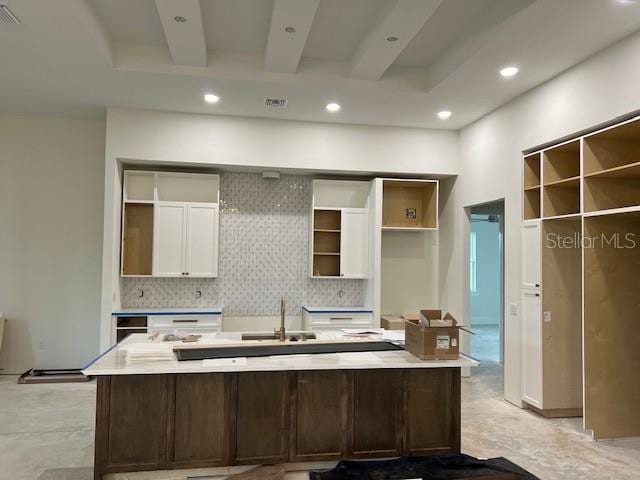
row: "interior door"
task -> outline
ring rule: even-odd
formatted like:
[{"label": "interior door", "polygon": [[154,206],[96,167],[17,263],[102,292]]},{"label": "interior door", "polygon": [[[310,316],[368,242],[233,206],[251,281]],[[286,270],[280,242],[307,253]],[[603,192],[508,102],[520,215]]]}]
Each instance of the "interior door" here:
[{"label": "interior door", "polygon": [[340,274],[346,278],[367,278],[368,264],[368,227],[369,223],[368,218],[368,210],[364,209],[343,209],[341,217]]},{"label": "interior door", "polygon": [[523,238],[522,251],[522,288],[540,288],[541,282],[541,226],[540,221],[532,221],[523,223],[522,240]]},{"label": "interior door", "polygon": [[541,298],[539,292],[523,289],[522,294],[523,336],[524,349],[523,366],[524,400],[535,407],[543,409],[542,394],[542,325]]},{"label": "interior door", "polygon": [[186,270],[189,276],[202,277],[213,277],[217,276],[218,234],[218,205],[192,205],[188,207],[186,262]]},{"label": "interior door", "polygon": [[154,241],[154,276],[183,276],[186,271],[185,266],[185,245],[186,227],[187,207],[179,204],[159,204],[155,210],[156,214]]}]

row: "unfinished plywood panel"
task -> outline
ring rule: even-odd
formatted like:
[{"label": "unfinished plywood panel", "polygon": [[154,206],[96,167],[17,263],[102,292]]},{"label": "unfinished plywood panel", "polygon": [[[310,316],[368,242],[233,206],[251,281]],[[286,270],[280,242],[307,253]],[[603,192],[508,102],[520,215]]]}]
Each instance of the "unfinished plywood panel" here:
[{"label": "unfinished plywood panel", "polygon": [[318,277],[329,276],[331,277],[340,276],[340,256],[331,254],[314,254],[313,259],[313,276]]},{"label": "unfinished plywood panel", "polygon": [[604,174],[584,178],[584,204],[585,212],[593,212],[597,211],[636,206],[640,205],[640,170],[632,169],[624,173],[627,175],[619,175],[615,177],[609,177]]},{"label": "unfinished plywood panel", "polygon": [[541,214],[540,187],[529,190],[524,190],[523,207],[523,216],[524,220],[527,220],[540,218]]},{"label": "unfinished plywood panel", "polygon": [[536,187],[541,185],[541,155],[542,154],[539,153],[524,157],[523,185],[525,189]]},{"label": "unfinished plywood panel", "polygon": [[584,325],[585,381],[585,424],[594,431],[594,438],[611,438],[640,436],[640,350],[640,322],[640,297],[637,286],[640,275],[640,217],[635,213],[584,218],[585,247],[584,252]]},{"label": "unfinished plywood panel", "polygon": [[640,121],[636,120],[631,122],[585,137],[583,150],[584,160],[584,176],[595,174],[620,167],[636,164],[640,162]]},{"label": "unfinished plywood panel", "polygon": [[563,215],[577,214],[580,213],[580,191],[579,178],[567,180],[561,181],[543,187],[544,196],[543,205],[543,217],[551,217]]},{"label": "unfinished plywood panel", "polygon": [[340,254],[340,232],[336,232],[314,231],[314,240],[313,245],[314,249],[314,253],[325,253]]},{"label": "unfinished plywood panel", "polygon": [[383,228],[429,228],[433,229],[437,228],[437,208],[438,185],[437,181],[415,181],[383,180]]},{"label": "unfinished plywood panel", "polygon": [[152,275],[152,269],[153,223],[153,204],[136,204],[130,203],[125,205],[124,210],[123,233],[123,250],[122,275]]},{"label": "unfinished plywood panel", "polygon": [[339,232],[341,228],[341,210],[321,210],[317,209],[313,211],[314,219],[314,230],[319,230]]},{"label": "unfinished plywood panel", "polygon": [[546,150],[543,154],[543,173],[545,185],[563,180],[579,178],[580,172],[580,140],[575,141]]},{"label": "unfinished plywood panel", "polygon": [[574,416],[582,410],[582,328],[581,305],[582,300],[581,219],[549,219],[542,222],[542,283],[543,287],[542,302],[543,320],[542,324],[543,400],[544,410],[555,416]]}]

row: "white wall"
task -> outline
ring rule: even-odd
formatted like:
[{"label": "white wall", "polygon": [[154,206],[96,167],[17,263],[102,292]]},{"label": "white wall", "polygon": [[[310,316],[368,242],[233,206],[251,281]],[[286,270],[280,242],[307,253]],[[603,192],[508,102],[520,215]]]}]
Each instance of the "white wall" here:
[{"label": "white wall", "polygon": [[[520,305],[521,151],[592,126],[640,108],[640,69],[637,62],[640,57],[640,34],[636,34],[580,64],[552,80],[511,102],[461,131],[460,142],[460,167],[461,175],[453,188],[448,203],[444,205],[441,226],[451,230],[442,234],[451,241],[450,247],[441,251],[441,268],[442,298],[452,311],[460,312],[468,320],[468,295],[464,294],[468,263],[468,222],[464,207],[504,198],[505,202],[505,375],[505,394],[508,401],[521,404],[521,382],[520,367],[521,336],[520,315],[509,316],[509,304]],[[526,75],[526,65],[522,65],[522,75]]]},{"label": "white wall", "polygon": [[98,341],[100,306],[100,271],[102,247],[103,177],[105,130],[105,122],[47,117],[22,117],[0,116],[0,257],[0,311],[9,319],[0,358],[1,373],[22,373],[30,368],[80,368],[98,353]]},{"label": "white wall", "polygon": [[108,348],[110,313],[120,307],[118,274],[120,197],[121,188],[118,169],[118,160],[133,160],[172,164],[289,169],[350,174],[417,175],[454,175],[458,173],[458,133],[449,131],[304,122],[117,109],[109,109],[107,116],[103,276],[103,285],[112,287],[103,289],[102,304],[101,349]]}]

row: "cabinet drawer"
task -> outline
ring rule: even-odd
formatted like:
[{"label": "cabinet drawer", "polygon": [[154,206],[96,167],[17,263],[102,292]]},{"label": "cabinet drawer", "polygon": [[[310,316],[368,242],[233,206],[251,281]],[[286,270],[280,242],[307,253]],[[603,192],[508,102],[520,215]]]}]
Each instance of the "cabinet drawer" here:
[{"label": "cabinet drawer", "polygon": [[212,327],[221,327],[221,315],[160,315],[156,316],[148,316],[148,328],[152,329],[160,327],[176,329],[199,327],[203,327],[207,326]]},{"label": "cabinet drawer", "polygon": [[316,314],[307,314],[307,328],[312,329],[329,329],[350,328],[371,327],[373,324],[373,315],[370,313],[364,313],[334,312],[336,313]]}]

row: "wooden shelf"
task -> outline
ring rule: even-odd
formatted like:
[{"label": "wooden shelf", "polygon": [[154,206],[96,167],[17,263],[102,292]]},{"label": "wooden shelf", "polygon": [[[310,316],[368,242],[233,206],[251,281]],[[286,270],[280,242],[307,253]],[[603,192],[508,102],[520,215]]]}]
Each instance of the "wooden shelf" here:
[{"label": "wooden shelf", "polygon": [[602,172],[615,171],[616,167],[632,166],[640,161],[640,121],[635,120],[628,123],[611,128],[585,137],[584,142],[583,155],[584,173],[585,177]]},{"label": "wooden shelf", "polygon": [[437,228],[425,227],[395,227],[383,226],[381,231],[405,231],[412,232],[429,231],[433,231],[438,230]]},{"label": "wooden shelf", "polygon": [[122,274],[126,276],[152,276],[153,227],[154,206],[150,204],[142,203],[126,203],[124,207],[122,255]]},{"label": "wooden shelf", "polygon": [[525,220],[536,219],[541,217],[541,211],[540,194],[539,190],[528,190],[524,192],[524,205],[523,216]]},{"label": "wooden shelf", "polygon": [[580,174],[580,140],[576,140],[547,150],[543,152],[543,165],[542,169],[543,175],[543,182],[545,185],[574,178],[579,178]]},{"label": "wooden shelf", "polygon": [[424,229],[437,229],[438,205],[438,181],[383,180],[383,228]]},{"label": "wooden shelf", "polygon": [[313,277],[340,277],[340,255],[313,255]]},{"label": "wooden shelf", "polygon": [[314,225],[314,230],[328,230],[339,231],[341,228],[341,211],[337,210],[315,209],[313,217]]},{"label": "wooden shelf", "polygon": [[333,229],[316,229],[318,228],[314,229],[314,232],[323,233],[339,233],[342,231],[338,229],[337,230]]},{"label": "wooden shelf", "polygon": [[540,184],[524,188],[524,191],[533,191],[538,190],[542,187],[541,186]]},{"label": "wooden shelf", "polygon": [[544,187],[543,192],[543,217],[550,217],[576,214],[580,212],[580,191],[579,178],[571,179],[558,181]]},{"label": "wooden shelf", "polygon": [[576,176],[559,180],[548,182],[544,184],[544,187],[565,187],[569,188],[574,187],[578,187],[580,182],[580,175]]},{"label": "wooden shelf", "polygon": [[601,170],[587,174],[585,174],[585,178],[640,178],[640,162],[636,162],[628,164]]},{"label": "wooden shelf", "polygon": [[335,255],[339,256],[340,254],[340,252],[315,252],[312,254],[317,255]]},{"label": "wooden shelf", "polygon": [[524,182],[523,186],[526,189],[530,187],[539,186],[541,183],[541,153],[534,154],[524,157]]}]

